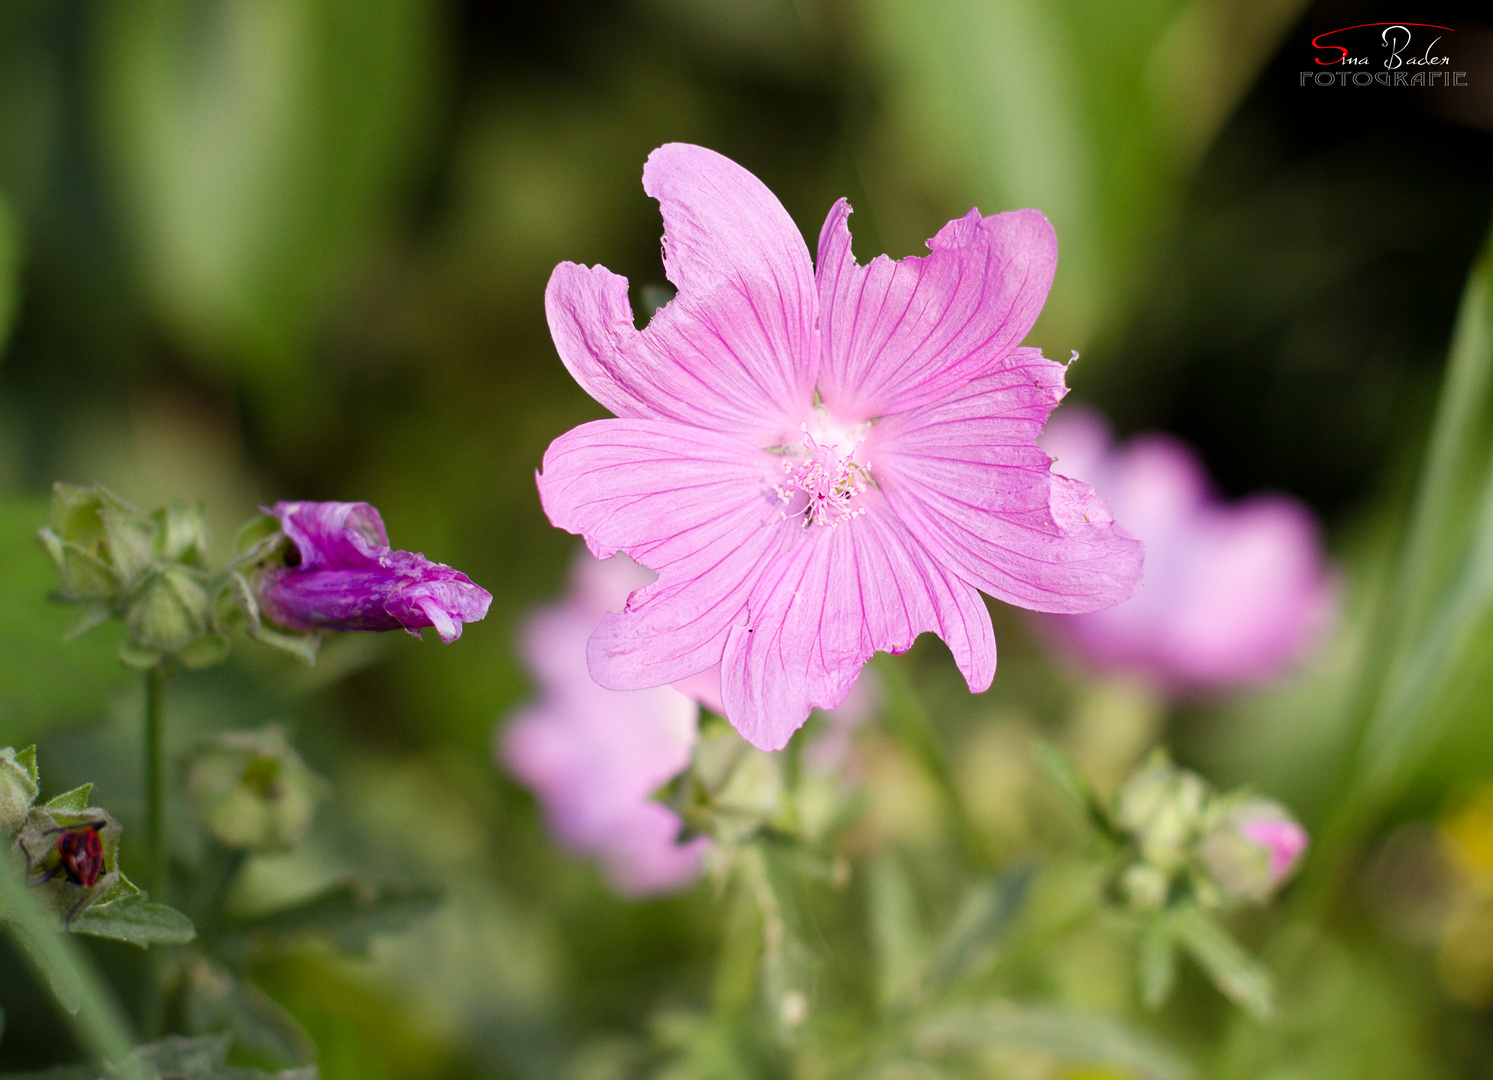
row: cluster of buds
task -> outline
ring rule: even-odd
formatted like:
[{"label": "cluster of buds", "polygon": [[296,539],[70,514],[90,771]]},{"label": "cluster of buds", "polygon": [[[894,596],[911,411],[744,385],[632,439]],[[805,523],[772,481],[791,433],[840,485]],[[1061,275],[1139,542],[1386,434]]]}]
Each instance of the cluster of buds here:
[{"label": "cluster of buds", "polygon": [[1268,902],[1295,871],[1308,841],[1307,833],[1282,805],[1249,792],[1215,793],[1200,775],[1174,765],[1164,751],[1157,750],[1123,783],[1108,817],[1115,832],[1127,841],[1128,860],[1115,878],[1115,891],[1130,911],[1157,911],[1188,900],[1209,909]]},{"label": "cluster of buds", "polygon": [[235,560],[216,574],[207,567],[207,529],[200,509],[176,505],[147,514],[98,485],[83,487],[54,484],[50,523],[38,534],[60,577],[59,599],[87,606],[75,635],[117,616],[128,632],[119,654],[130,665],[149,669],[168,662],[196,668],[219,663],[227,656],[231,633],[238,628],[266,643],[313,661],[324,631],[379,631],[404,628],[418,637],[424,627],[434,627],[444,642],[459,638],[463,623],[484,618],[492,597],[462,574],[415,553],[392,550],[377,510],[365,503],[278,503],[241,530]]},{"label": "cluster of buds", "polygon": [[189,668],[218,663],[227,652],[227,640],[215,623],[212,600],[213,580],[206,567],[207,532],[200,509],[174,505],[148,514],[125,502],[101,486],[82,487],[54,484],[50,523],[38,534],[60,577],[59,598],[87,606],[76,635],[112,617],[121,618],[129,637],[121,646],[121,657],[132,666],[154,667],[170,656]]},{"label": "cluster of buds", "polygon": [[69,924],[88,908],[138,895],[140,890],[124,876],[117,863],[121,825],[104,808],[88,806],[91,784],[63,794],[42,805],[35,805],[40,788],[35,746],[17,752],[11,747],[0,749],[0,830],[10,839],[13,856],[24,865],[27,884],[38,890],[50,907]]},{"label": "cluster of buds", "polygon": [[1154,912],[1186,901],[1210,909],[1266,903],[1293,874],[1308,843],[1307,833],[1284,806],[1247,791],[1216,794],[1201,776],[1174,765],[1163,751],[1157,750],[1132,775],[1118,792],[1108,817],[1115,832],[1126,841],[1127,861],[1115,879],[1116,891],[1126,907],[1138,912]]},{"label": "cluster of buds", "polygon": [[327,783],[309,769],[278,727],[270,726],[257,731],[227,731],[197,749],[188,767],[187,787],[205,825],[214,838],[228,848],[256,851],[284,851],[294,846],[306,832],[317,804],[327,795]]}]

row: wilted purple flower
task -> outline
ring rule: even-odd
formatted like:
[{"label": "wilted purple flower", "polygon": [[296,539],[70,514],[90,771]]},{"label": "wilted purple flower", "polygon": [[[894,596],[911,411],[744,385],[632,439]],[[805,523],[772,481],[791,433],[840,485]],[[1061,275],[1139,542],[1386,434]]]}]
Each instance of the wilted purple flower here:
[{"label": "wilted purple flower", "polygon": [[1140,572],[1140,544],[1114,534],[1108,509],[1089,486],[1052,473],[1035,437],[1064,390],[1064,367],[1019,346],[1043,306],[1057,260],[1054,234],[1042,215],[1030,209],[983,218],[976,209],[938,232],[926,257],[854,262],[844,199],[834,205],[820,234],[817,277],[801,235],[772,192],[740,165],[701,147],[670,143],[649,156],[642,183],[663,207],[666,274],[680,291],[641,332],[635,329],[625,279],[603,268],[560,263],[546,289],[548,321],[562,361],[585,389],[617,416],[578,427],[550,445],[537,483],[551,522],[581,535],[601,558],[622,551],[660,575],[596,630],[589,643],[590,673],[603,685],[625,691],[670,684],[720,665],[724,713],[747,740],[764,751],[782,747],[814,707],[838,707],[874,651],[904,652],[926,630],[945,639],[972,691],[989,687],[997,660],[992,625],[979,590],[1023,607],[1059,612],[1093,611],[1129,597]]},{"label": "wilted purple flower", "polygon": [[1137,675],[1171,692],[1217,689],[1259,681],[1279,673],[1310,648],[1330,620],[1336,597],[1335,579],[1324,559],[1319,531],[1309,510],[1293,498],[1265,493],[1228,505],[1214,496],[1202,464],[1186,443],[1164,434],[1142,434],[1116,449],[1104,419],[1094,411],[1069,407],[1052,419],[1040,443],[1055,458],[1054,471],[1093,484],[1113,509],[1118,526],[1145,543],[1145,578],[1133,598],[1106,610],[1047,619],[1058,638],[1089,665],[1103,671]]},{"label": "wilted purple flower", "polygon": [[280,502],[269,510],[292,545],[284,567],[269,567],[257,580],[257,594],[262,615],[270,621],[294,630],[383,631],[403,628],[418,638],[423,627],[434,627],[444,643],[460,638],[463,623],[483,619],[492,597],[463,574],[416,553],[392,550],[379,512],[368,503]]},{"label": "wilted purple flower", "polygon": [[1221,821],[1203,837],[1199,845],[1199,856],[1226,899],[1264,902],[1292,875],[1309,843],[1308,833],[1283,806],[1268,799],[1253,798],[1226,813]]},{"label": "wilted purple flower", "polygon": [[655,894],[683,887],[699,876],[702,851],[710,844],[703,836],[678,844],[681,822],[674,812],[649,796],[688,766],[697,731],[698,705],[670,686],[626,692],[603,689],[589,677],[585,660],[587,638],[603,615],[622,608],[629,593],[653,580],[654,575],[621,556],[601,562],[582,552],[573,564],[566,598],[533,614],[523,629],[523,653],[540,686],[540,702],[516,715],[501,732],[500,752],[508,767],[540,796],[551,828],[565,845],[601,860],[616,890],[627,895]]}]

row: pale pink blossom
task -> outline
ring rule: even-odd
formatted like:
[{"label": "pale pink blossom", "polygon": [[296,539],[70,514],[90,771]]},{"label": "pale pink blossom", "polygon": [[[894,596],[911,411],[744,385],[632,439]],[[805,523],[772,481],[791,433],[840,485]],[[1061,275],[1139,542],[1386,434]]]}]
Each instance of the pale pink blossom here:
[{"label": "pale pink blossom", "polygon": [[1094,411],[1070,406],[1054,416],[1040,441],[1055,458],[1054,471],[1092,484],[1112,507],[1119,528],[1145,542],[1145,577],[1132,599],[1103,611],[1052,617],[1045,622],[1067,649],[1098,671],[1138,676],[1171,693],[1227,688],[1261,681],[1283,672],[1318,640],[1335,607],[1335,579],[1325,560],[1319,529],[1310,511],[1296,500],[1277,494],[1259,494],[1231,504],[1218,499],[1195,452],[1178,438],[1158,433],[1140,435],[1116,448],[1105,420]]},{"label": "pale pink blossom", "polygon": [[1259,903],[1267,900],[1292,876],[1309,845],[1309,834],[1284,807],[1272,800],[1255,797],[1231,809],[1200,841],[1198,852],[1205,868],[1226,899]]},{"label": "pale pink blossom", "polygon": [[707,841],[703,836],[679,843],[682,823],[675,812],[650,796],[687,767],[697,734],[698,705],[687,696],[667,686],[633,691],[608,690],[594,683],[586,669],[586,640],[606,613],[621,610],[630,592],[652,581],[655,575],[620,556],[601,562],[582,552],[573,563],[566,597],[532,615],[522,629],[523,654],[541,690],[538,701],[513,717],[500,734],[500,755],[514,774],[538,794],[551,830],[567,847],[600,860],[612,885],[623,895],[638,896],[669,892],[686,886],[698,878]]},{"label": "pale pink blossom", "polygon": [[1092,611],[1128,598],[1140,573],[1140,546],[1112,531],[1109,511],[1089,486],[1052,473],[1035,437],[1064,390],[1064,367],[1020,345],[1043,307],[1056,263],[1056,239],[1043,215],[1029,209],[983,218],[976,209],[939,231],[926,257],[856,263],[851,252],[847,202],[836,202],[819,236],[817,274],[799,231],[772,193],[746,170],[708,149],[671,143],[650,155],[642,182],[663,208],[665,271],[679,294],[637,331],[624,279],[605,269],[562,262],[551,276],[545,302],[560,358],[582,386],[617,417],[579,426],[550,445],[538,480],[541,500],[552,523],[583,536],[598,557],[622,551],[660,575],[599,626],[589,644],[590,673],[605,687],[633,690],[676,683],[719,665],[724,715],[759,749],[781,748],[814,707],[838,707],[874,651],[904,652],[925,630],[943,637],[973,692],[989,687],[997,660],[992,625],[980,591],[1029,609],[1066,612]]}]

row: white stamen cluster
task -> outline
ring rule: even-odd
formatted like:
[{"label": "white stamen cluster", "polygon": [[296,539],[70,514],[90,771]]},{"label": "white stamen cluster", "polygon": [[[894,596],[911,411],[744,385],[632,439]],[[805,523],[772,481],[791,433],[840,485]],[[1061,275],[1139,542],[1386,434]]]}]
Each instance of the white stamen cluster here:
[{"label": "white stamen cluster", "polygon": [[[802,516],[805,529],[812,524],[834,527],[865,513],[865,508],[853,506],[853,500],[870,486],[871,478],[867,465],[853,459],[854,448],[848,454],[836,446],[821,444],[809,433],[805,424],[803,448],[807,456],[797,460],[790,459],[783,462],[784,483],[774,488],[782,502],[790,503],[801,494],[807,499],[802,507],[792,512]],[[790,512],[785,510],[782,516],[786,521]]]}]

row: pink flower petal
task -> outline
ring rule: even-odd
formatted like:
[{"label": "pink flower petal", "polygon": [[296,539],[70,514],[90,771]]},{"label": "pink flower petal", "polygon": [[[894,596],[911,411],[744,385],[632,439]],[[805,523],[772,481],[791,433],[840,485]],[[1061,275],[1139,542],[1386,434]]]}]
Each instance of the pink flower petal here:
[{"label": "pink flower petal", "polygon": [[603,268],[560,263],[546,291],[546,311],[560,357],[580,384],[619,417],[667,419],[733,433],[767,445],[782,441],[808,415],[817,371],[816,290],[807,248],[800,233],[777,199],[753,174],[713,151],[685,144],[668,144],[652,153],[644,170],[644,189],[660,201],[665,227],[665,271],[680,293],[640,332],[634,328],[625,279]]},{"label": "pink flower petal", "polygon": [[624,612],[606,617],[592,638],[589,651],[592,675],[603,685],[623,691],[676,682],[721,662],[728,627],[741,621],[753,583],[772,558],[798,540],[802,528],[782,519],[782,506],[772,486],[777,477],[774,456],[726,435],[659,421],[604,420],[581,426],[556,440],[547,451],[539,485],[543,507],[554,525],[585,536],[591,549],[602,558],[620,550],[659,574],[659,580],[634,594]]},{"label": "pink flower petal", "polygon": [[1107,507],[1088,485],[1049,473],[1049,458],[1034,442],[1047,415],[1064,393],[1064,367],[1043,358],[1038,350],[1022,348],[996,372],[979,379],[934,405],[885,419],[873,428],[872,466],[889,502],[913,534],[956,575],[999,599],[1035,610],[1073,612],[1107,607],[1132,595],[1141,569],[1141,545],[1116,533]]},{"label": "pink flower petal", "polygon": [[752,592],[749,621],[730,628],[722,669],[722,691],[727,714],[741,735],[761,750],[781,749],[815,706],[831,710],[844,702],[864,663],[877,651],[905,652],[921,632],[933,631],[946,641],[973,692],[984,691],[992,681],[997,657],[992,624],[984,602],[974,588],[942,569],[886,507],[872,502],[868,513],[836,528],[809,527],[801,544],[769,566]]},{"label": "pink flower petal", "polygon": [[929,405],[1000,364],[1017,347],[1036,321],[1051,285],[1057,258],[1056,240],[1049,222],[1036,210],[1020,210],[983,218],[976,209],[945,226],[928,244],[931,255],[894,261],[883,255],[860,267],[853,258],[848,226],[849,206],[843,198],[832,208],[819,238],[818,273],[823,336],[819,388],[824,400],[842,421],[863,420]]}]

